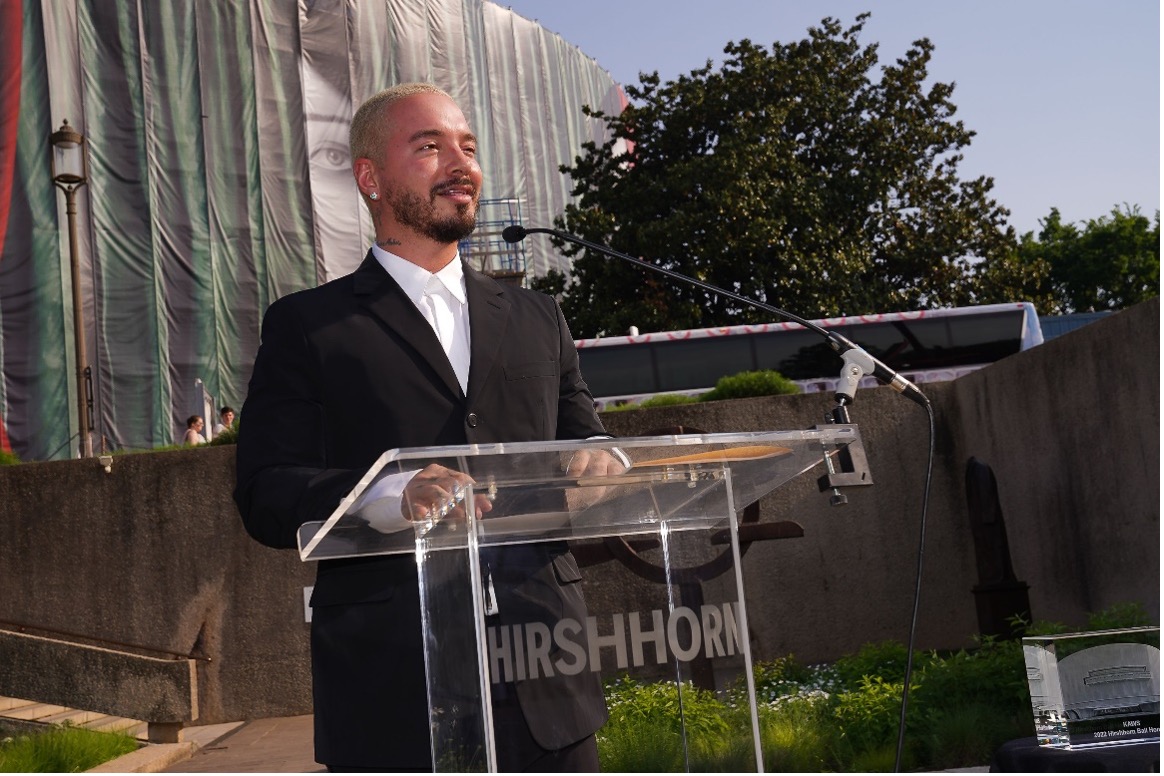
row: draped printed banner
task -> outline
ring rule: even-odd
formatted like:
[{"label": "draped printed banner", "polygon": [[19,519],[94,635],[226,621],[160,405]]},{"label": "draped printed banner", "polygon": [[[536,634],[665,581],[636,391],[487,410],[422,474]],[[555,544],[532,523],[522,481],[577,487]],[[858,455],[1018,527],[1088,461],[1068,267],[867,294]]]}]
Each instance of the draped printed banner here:
[{"label": "draped printed banner", "polygon": [[[352,272],[365,255],[373,232],[350,172],[347,126],[361,100],[396,82],[432,81],[455,97],[478,134],[485,181],[482,198],[511,204],[529,225],[550,226],[569,200],[569,182],[557,168],[572,161],[586,141],[603,142],[604,128],[581,113],[583,104],[614,113],[626,103],[620,88],[594,60],[539,25],[484,0],[197,0],[145,3],[134,0],[6,0],[0,4],[0,448],[32,461],[76,455],[78,429],[70,258],[63,198],[51,183],[49,136],[65,118],[88,138],[90,174],[77,199],[84,326],[92,375],[94,444],[96,449],[147,449],[180,441],[187,416],[202,411],[202,383],[219,404],[242,405],[265,308],[278,297]],[[524,244],[526,272],[537,276],[566,262],[541,235]]]}]

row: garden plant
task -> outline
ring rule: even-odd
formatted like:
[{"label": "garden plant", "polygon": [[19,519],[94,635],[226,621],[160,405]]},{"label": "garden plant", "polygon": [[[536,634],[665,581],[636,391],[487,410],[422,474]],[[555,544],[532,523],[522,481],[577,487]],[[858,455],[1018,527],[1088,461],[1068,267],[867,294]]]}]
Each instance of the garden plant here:
[{"label": "garden plant", "polygon": [[[770,772],[891,771],[894,765],[907,651],[899,642],[870,644],[830,665],[803,665],[790,656],[753,666],[765,770]],[[981,637],[971,649],[915,654],[902,765],[907,770],[938,770],[986,765],[1001,743],[1034,734],[1022,647],[1019,641]],[[721,693],[673,683],[641,683],[626,676],[606,685],[610,722],[598,733],[602,771],[644,772],[709,771],[752,771],[752,741],[745,684],[741,681]],[[1150,619],[1140,604],[1121,604],[1091,616],[1082,631],[1150,624]],[[1056,623],[1021,623],[1028,635],[1059,633],[1073,630]],[[687,733],[686,750],[681,743],[684,727]]]},{"label": "garden plant", "polygon": [[42,732],[0,737],[0,773],[59,773],[82,772],[138,749],[138,741],[128,734],[100,732],[67,725],[49,726]]}]

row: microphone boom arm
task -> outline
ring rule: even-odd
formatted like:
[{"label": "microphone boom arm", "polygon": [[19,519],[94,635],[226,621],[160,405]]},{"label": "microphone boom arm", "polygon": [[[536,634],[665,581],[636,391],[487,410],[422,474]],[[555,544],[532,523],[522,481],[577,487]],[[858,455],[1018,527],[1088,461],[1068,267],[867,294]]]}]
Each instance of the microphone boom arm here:
[{"label": "microphone boom arm", "polygon": [[835,396],[838,405],[833,422],[849,423],[845,407],[854,401],[856,389],[863,375],[871,375],[922,406],[929,406],[929,401],[918,388],[847,338],[789,312],[637,258],[559,230],[544,228],[528,228],[514,224],[503,230],[502,238],[508,243],[517,243],[530,234],[547,234],[567,242],[571,242],[602,254],[623,260],[640,267],[767,312],[811,330],[823,337],[844,362]]}]

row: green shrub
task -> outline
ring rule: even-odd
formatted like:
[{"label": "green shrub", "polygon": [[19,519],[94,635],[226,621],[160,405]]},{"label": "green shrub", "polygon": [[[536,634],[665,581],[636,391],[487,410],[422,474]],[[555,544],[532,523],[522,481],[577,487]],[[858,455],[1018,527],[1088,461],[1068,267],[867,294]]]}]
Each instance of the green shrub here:
[{"label": "green shrub", "polygon": [[987,700],[961,705],[952,704],[926,716],[921,743],[924,750],[924,758],[930,770],[943,770],[963,767],[970,763],[988,764],[1001,742],[1034,733],[1029,701],[1025,702],[1023,712],[1029,729],[1025,733],[1015,732],[1023,729],[1014,717],[1001,712],[997,705]]},{"label": "green shrub", "polygon": [[602,411],[613,412],[644,408],[671,406],[709,401],[800,393],[800,388],[796,383],[784,377],[778,372],[771,370],[762,370],[741,373],[723,377],[718,380],[714,389],[697,396],[673,393],[655,395],[636,403],[628,403],[607,407]]},{"label": "green shrub", "polygon": [[671,406],[695,403],[701,400],[697,397],[684,394],[659,394],[648,398],[639,403],[638,406],[642,408]]},{"label": "green shrub", "polygon": [[[802,666],[790,656],[754,664],[753,671],[765,768],[768,772],[889,771],[895,765],[906,653],[904,645],[889,641],[867,645],[831,666]],[[981,637],[975,647],[952,652],[915,654],[902,762],[903,770],[939,770],[984,765],[1004,742],[1034,734],[1021,642]],[[682,698],[672,683],[642,685],[627,677],[607,685],[611,721],[598,733],[602,770],[670,772],[680,770],[707,771],[754,771],[752,738],[746,700],[746,681],[736,681],[721,700],[712,693],[683,684]],[[1151,622],[1140,604],[1121,604],[1089,617],[1087,629],[1130,627]],[[681,712],[687,728],[689,762],[683,759]],[[1055,632],[1083,630],[1050,623],[1033,625]]]},{"label": "green shrub", "polygon": [[945,655],[930,654],[917,661],[914,677],[920,686],[910,698],[925,709],[955,708],[970,706],[988,697],[995,714],[1004,719],[1018,731],[1013,737],[1020,735],[1032,724],[1025,661],[1019,641],[1001,641],[982,636],[976,649],[959,651]]},{"label": "green shrub", "polygon": [[[853,756],[851,763],[847,765],[846,770],[865,773],[884,772],[893,772],[896,759],[896,742],[884,744],[878,747],[860,752]],[[914,769],[914,759],[908,748],[903,754],[903,760],[902,767],[907,771]]]},{"label": "green shrub", "polygon": [[697,403],[700,398],[681,394],[659,394],[647,398],[639,402],[629,402],[604,408],[603,412],[615,412],[655,407],[661,407]]},{"label": "green shrub", "polygon": [[1103,630],[1146,626],[1155,624],[1152,618],[1140,603],[1136,602],[1116,604],[1100,612],[1091,614],[1088,619],[1087,630]]},{"label": "green shrub", "polygon": [[0,451],[0,466],[7,465],[13,465],[21,463],[19,457],[13,452]]},{"label": "green shrub", "polygon": [[878,677],[903,681],[908,654],[905,646],[899,642],[885,641],[885,642],[866,644],[856,654],[842,657],[834,666],[839,683],[846,689],[856,689],[861,686],[862,680],[868,677]]},{"label": "green shrub", "polygon": [[1114,605],[1098,612],[1089,614],[1086,625],[1081,627],[1071,626],[1057,622],[1041,620],[1030,623],[1019,615],[1010,619],[1010,624],[1023,635],[1038,636],[1095,630],[1104,630],[1146,626],[1156,624],[1154,620],[1139,602],[1129,602]]},{"label": "green shrub", "polygon": [[237,419],[233,424],[208,442],[209,445],[218,445],[237,444],[239,429],[239,423]]},{"label": "green shrub", "polygon": [[722,377],[718,380],[714,389],[699,396],[699,401],[711,401],[774,395],[794,394],[801,392],[798,385],[774,370],[759,370]]},{"label": "green shrub", "polygon": [[[779,703],[791,696],[795,696],[807,690],[817,690],[829,692],[835,689],[836,679],[835,670],[830,666],[805,667],[789,655],[775,660],[758,662],[753,667],[753,680],[758,704],[768,704]],[[741,676],[733,688],[733,693],[736,697],[736,703],[741,705],[746,702],[746,684]]]},{"label": "green shrub", "polygon": [[0,772],[37,772],[60,773],[82,772],[138,749],[137,739],[123,733],[105,733],[66,725],[49,728],[45,732],[0,739]]},{"label": "green shrub", "polygon": [[761,744],[767,772],[820,772],[835,768],[835,762],[828,756],[836,729],[832,719],[828,695],[820,690],[786,696],[760,707]]},{"label": "green shrub", "polygon": [[686,682],[679,686],[671,682],[642,684],[627,676],[608,684],[606,691],[611,720],[643,719],[665,721],[678,731],[681,717],[688,731],[704,734],[721,735],[728,731],[728,724],[723,715],[727,708],[712,692],[697,688]]},{"label": "green shrub", "polygon": [[[689,770],[684,762],[682,733],[685,728],[689,738],[688,747],[692,759],[691,768],[695,770],[740,770],[741,748],[733,737],[732,711],[710,691],[697,688],[687,682],[679,686],[669,682],[642,684],[627,676],[607,684],[606,693],[610,719],[598,734],[601,771],[634,772],[638,771],[671,772]],[[745,749],[742,754],[751,762],[751,749]]]},{"label": "green shrub", "polygon": [[624,718],[617,721],[612,719],[597,734],[601,772],[642,772],[671,773],[685,771],[680,734],[671,721],[656,719]]},{"label": "green shrub", "polygon": [[726,772],[733,773],[754,772],[758,770],[755,761],[755,745],[751,734],[750,719],[743,709],[730,714],[728,718],[732,720],[731,729],[726,735],[711,736],[705,735],[692,736],[690,743],[690,762],[689,767],[692,772]]},{"label": "green shrub", "polygon": [[895,744],[898,728],[903,687],[903,682],[888,682],[878,676],[867,676],[862,678],[857,689],[840,693],[835,698],[833,713],[840,735],[843,752],[855,756]]}]

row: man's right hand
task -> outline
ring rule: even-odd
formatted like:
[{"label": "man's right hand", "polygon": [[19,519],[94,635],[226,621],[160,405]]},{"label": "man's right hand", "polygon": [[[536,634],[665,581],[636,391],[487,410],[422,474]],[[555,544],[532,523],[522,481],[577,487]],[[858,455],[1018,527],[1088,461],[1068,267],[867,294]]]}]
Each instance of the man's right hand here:
[{"label": "man's right hand", "polygon": [[[427,466],[415,474],[404,489],[401,500],[401,511],[404,517],[412,522],[443,519],[465,519],[464,498],[475,481],[467,474],[434,463]],[[475,517],[481,517],[493,508],[492,502],[485,494],[474,493]]]}]

